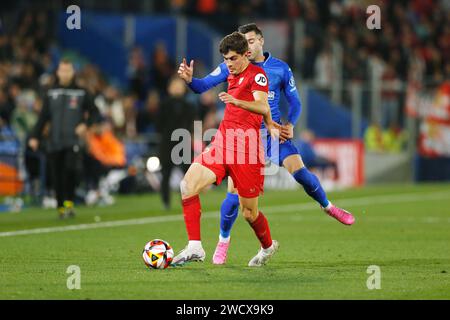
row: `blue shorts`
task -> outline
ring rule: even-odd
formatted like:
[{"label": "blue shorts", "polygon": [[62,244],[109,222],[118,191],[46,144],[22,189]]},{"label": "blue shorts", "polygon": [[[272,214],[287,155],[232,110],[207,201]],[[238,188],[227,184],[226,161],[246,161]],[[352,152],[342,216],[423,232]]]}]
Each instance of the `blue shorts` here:
[{"label": "blue shorts", "polygon": [[282,143],[279,144],[278,151],[278,153],[275,147],[272,151],[271,141],[271,137],[269,134],[267,137],[267,145],[265,149],[265,153],[266,159],[268,159],[279,166],[283,166],[283,161],[289,156],[295,154],[299,154],[299,152],[295,145],[293,144],[291,140],[288,140],[281,144]]}]

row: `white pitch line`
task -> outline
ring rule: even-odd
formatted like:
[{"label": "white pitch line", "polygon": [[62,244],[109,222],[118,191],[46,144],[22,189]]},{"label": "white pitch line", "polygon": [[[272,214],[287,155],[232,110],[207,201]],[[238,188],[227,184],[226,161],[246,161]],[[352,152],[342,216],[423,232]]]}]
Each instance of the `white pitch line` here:
[{"label": "white pitch line", "polygon": [[[85,230],[102,228],[117,227],[133,225],[139,225],[163,222],[179,221],[183,220],[183,214],[178,215],[160,216],[135,219],[131,219],[103,222],[57,227],[39,228],[4,232],[0,232],[0,237],[5,237],[23,235],[40,234],[58,232]],[[414,193],[391,195],[382,195],[353,198],[347,198],[339,199],[335,202],[341,206],[356,206],[373,205],[393,203],[416,202],[425,201],[449,199],[450,193],[446,192],[436,192],[426,194]],[[264,207],[264,212],[271,213],[277,213],[316,209],[319,206],[313,201],[309,203],[280,205]],[[210,211],[202,213],[202,218],[215,218],[219,216],[219,211]]]}]

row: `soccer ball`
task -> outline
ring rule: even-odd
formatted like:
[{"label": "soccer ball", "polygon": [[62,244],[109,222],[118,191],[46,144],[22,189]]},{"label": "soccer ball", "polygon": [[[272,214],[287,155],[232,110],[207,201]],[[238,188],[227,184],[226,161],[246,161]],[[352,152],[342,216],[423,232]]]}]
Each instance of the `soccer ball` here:
[{"label": "soccer ball", "polygon": [[159,239],[154,239],[147,243],[144,248],[142,254],[144,262],[146,266],[152,269],[164,269],[168,267],[172,261],[174,256],[174,252],[172,248],[169,243],[163,240]]}]

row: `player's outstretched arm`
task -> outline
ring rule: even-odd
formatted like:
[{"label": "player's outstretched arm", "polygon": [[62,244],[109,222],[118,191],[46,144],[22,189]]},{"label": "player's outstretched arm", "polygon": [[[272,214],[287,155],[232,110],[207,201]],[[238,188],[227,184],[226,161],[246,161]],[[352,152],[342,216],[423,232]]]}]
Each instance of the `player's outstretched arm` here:
[{"label": "player's outstretched arm", "polygon": [[229,73],[224,64],[219,65],[217,68],[204,78],[197,78],[193,77],[194,65],[194,60],[191,60],[188,66],[185,57],[179,67],[178,72],[179,76],[184,80],[192,91],[199,94],[204,92],[226,81]]}]

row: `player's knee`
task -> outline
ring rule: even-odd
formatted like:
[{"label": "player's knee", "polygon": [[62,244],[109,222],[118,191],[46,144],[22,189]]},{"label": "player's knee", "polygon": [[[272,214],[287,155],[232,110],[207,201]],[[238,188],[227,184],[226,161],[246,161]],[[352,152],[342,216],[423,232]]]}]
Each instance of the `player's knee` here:
[{"label": "player's knee", "polygon": [[180,182],[180,190],[182,197],[188,197],[194,194],[194,191],[192,187],[192,183],[188,180],[184,179]]},{"label": "player's knee", "polygon": [[257,215],[257,211],[251,209],[246,207],[243,207],[242,209],[242,213],[245,220],[249,222],[253,222],[256,219]]}]

